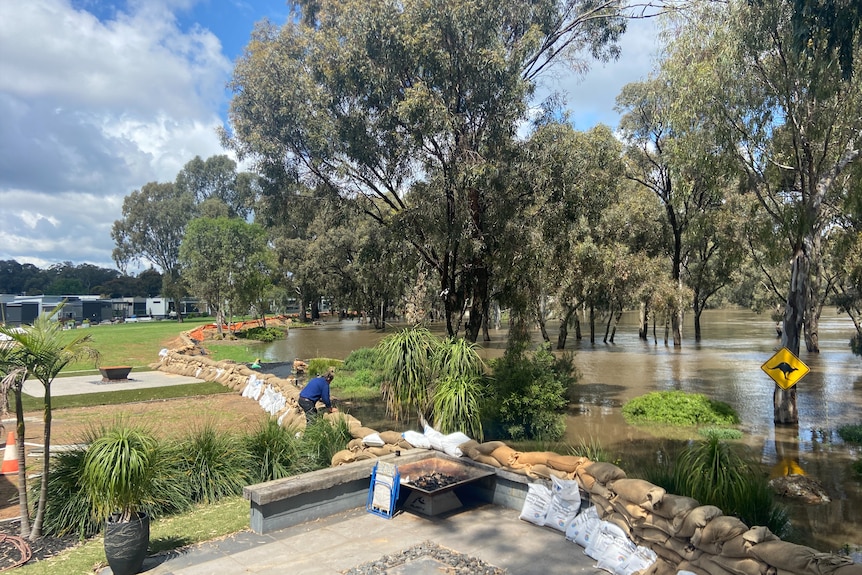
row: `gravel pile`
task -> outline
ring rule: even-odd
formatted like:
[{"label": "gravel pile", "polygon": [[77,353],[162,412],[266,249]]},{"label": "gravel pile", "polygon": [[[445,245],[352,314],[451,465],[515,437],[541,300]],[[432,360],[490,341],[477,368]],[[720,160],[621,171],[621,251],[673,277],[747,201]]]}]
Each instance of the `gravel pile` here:
[{"label": "gravel pile", "polygon": [[[432,559],[448,567],[445,573],[453,575],[505,575],[507,571],[490,565],[476,558],[470,557],[440,546],[430,541],[426,541],[397,554],[385,555],[378,560],[369,562],[353,568],[345,572],[346,575],[379,575],[387,573],[391,569],[402,566],[425,559]],[[398,569],[398,573],[410,573],[409,568]]]}]

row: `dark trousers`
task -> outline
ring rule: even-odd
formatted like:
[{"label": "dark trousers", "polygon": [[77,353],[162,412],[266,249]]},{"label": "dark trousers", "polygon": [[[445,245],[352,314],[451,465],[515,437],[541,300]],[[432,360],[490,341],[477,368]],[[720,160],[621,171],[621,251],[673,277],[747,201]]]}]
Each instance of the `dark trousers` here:
[{"label": "dark trousers", "polygon": [[317,415],[316,402],[304,397],[300,396],[298,400],[298,403],[305,413],[307,424],[310,424]]}]

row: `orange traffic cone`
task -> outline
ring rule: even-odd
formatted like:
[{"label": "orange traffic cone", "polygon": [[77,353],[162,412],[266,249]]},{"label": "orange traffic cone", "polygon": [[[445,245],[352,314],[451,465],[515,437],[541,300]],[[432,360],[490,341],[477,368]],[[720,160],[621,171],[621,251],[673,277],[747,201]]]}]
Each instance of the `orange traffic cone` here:
[{"label": "orange traffic cone", "polygon": [[0,469],[0,473],[5,474],[18,473],[19,469],[17,449],[14,432],[9,431],[2,466]]}]

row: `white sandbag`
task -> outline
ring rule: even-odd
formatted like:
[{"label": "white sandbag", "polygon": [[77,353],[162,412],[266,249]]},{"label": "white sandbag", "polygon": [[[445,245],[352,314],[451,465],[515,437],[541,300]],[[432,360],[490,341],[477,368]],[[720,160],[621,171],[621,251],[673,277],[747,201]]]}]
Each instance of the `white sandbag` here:
[{"label": "white sandbag", "polygon": [[278,417],[277,422],[279,426],[282,426],[284,418],[289,415],[294,411],[292,409],[288,409]]},{"label": "white sandbag", "polygon": [[569,525],[577,515],[580,509],[580,500],[574,501],[569,501],[558,496],[552,491],[552,496],[551,501],[544,525],[551,527],[564,533],[566,533]]},{"label": "white sandbag", "polygon": [[431,443],[427,437],[423,434],[413,430],[409,430],[402,433],[402,437],[414,448],[431,449],[432,447]]},{"label": "white sandbag", "polygon": [[551,491],[546,485],[531,482],[528,486],[528,491],[519,518],[539,526],[543,526],[550,507],[552,496]]},{"label": "white sandbag", "polygon": [[443,441],[445,436],[443,434],[429,425],[427,423],[424,427],[424,434],[427,439],[430,443],[432,449],[439,451],[443,451]]},{"label": "white sandbag", "polygon": [[[609,547],[616,541],[624,541],[630,545],[630,552],[634,552],[635,545],[627,537],[626,533],[619,526],[607,521],[601,521],[596,535],[585,549],[585,553],[592,558],[598,561],[604,556]],[[609,551],[613,555],[618,550],[615,548]]]},{"label": "white sandbag", "polygon": [[621,574],[625,565],[629,561],[631,556],[635,553],[636,547],[631,541],[624,537],[621,538],[603,533],[602,535],[603,541],[607,542],[603,545],[597,538],[596,543],[596,548],[602,544],[603,549],[598,554],[596,566],[601,569],[617,575]]},{"label": "white sandbag", "polygon": [[459,432],[456,432],[443,436],[441,443],[442,451],[451,456],[456,457],[461,457],[464,455],[459,446],[471,440],[471,438],[463,433]]},{"label": "white sandbag", "polygon": [[362,438],[362,443],[367,446],[376,447],[381,447],[386,444],[377,432],[367,435]]},{"label": "white sandbag", "polygon": [[552,475],[551,478],[552,484],[551,488],[554,496],[579,505],[581,501],[580,491],[578,481],[573,479],[572,480],[562,479]]},{"label": "white sandbag", "polygon": [[647,547],[641,546],[637,546],[635,552],[631,554],[628,560],[622,565],[621,569],[615,572],[615,575],[632,575],[637,572],[646,570],[656,562],[658,556],[655,551]]},{"label": "white sandbag", "polygon": [[267,411],[270,415],[274,416],[283,409],[286,405],[286,400],[280,392],[273,390],[272,396],[272,400]]},{"label": "white sandbag", "polygon": [[574,518],[567,527],[566,532],[566,538],[577,543],[585,548],[587,547],[598,531],[601,521],[595,506],[590,506]]}]

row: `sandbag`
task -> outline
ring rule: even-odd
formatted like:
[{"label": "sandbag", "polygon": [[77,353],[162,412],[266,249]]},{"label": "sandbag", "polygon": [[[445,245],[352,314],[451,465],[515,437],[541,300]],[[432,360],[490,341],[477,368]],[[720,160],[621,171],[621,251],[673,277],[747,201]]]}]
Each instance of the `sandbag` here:
[{"label": "sandbag", "polygon": [[748,531],[748,526],[738,518],[730,516],[720,516],[711,520],[702,528],[696,529],[690,540],[692,545],[707,552],[715,555],[720,554],[724,543]]},{"label": "sandbag", "polygon": [[386,444],[397,444],[404,438],[400,432],[389,430],[387,431],[378,432],[380,437]]},{"label": "sandbag", "polygon": [[331,462],[331,466],[336,466],[352,462],[356,460],[356,456],[352,451],[348,450],[342,450],[335,453],[332,458]]},{"label": "sandbag", "polygon": [[684,560],[689,561],[696,560],[702,556],[704,552],[703,551],[692,546],[687,539],[681,539],[677,537],[672,537],[665,542],[665,547],[671,550],[681,557]]},{"label": "sandbag", "polygon": [[557,455],[553,452],[546,452],[532,451],[530,452],[519,452],[515,458],[513,464],[534,465],[540,464],[546,466],[549,456]]},{"label": "sandbag", "polygon": [[424,434],[430,443],[432,449],[439,451],[443,451],[443,441],[444,435],[439,431],[435,429],[427,423],[424,427]]},{"label": "sandbag", "polygon": [[689,561],[685,560],[678,565],[678,569],[680,572],[685,571],[692,573],[694,575],[711,575],[707,571],[693,564]]},{"label": "sandbag", "polygon": [[406,441],[415,448],[430,449],[432,448],[431,443],[425,435],[416,431],[409,430],[402,433],[402,435],[405,441]]},{"label": "sandbag", "polygon": [[777,569],[801,574],[808,573],[815,575],[831,575],[840,567],[853,564],[852,559],[829,553],[822,553],[812,548],[787,542],[777,540],[760,543],[752,546],[748,551],[749,555],[758,559]]},{"label": "sandbag", "polygon": [[567,527],[565,534],[566,539],[573,541],[585,548],[588,546],[590,541],[598,529],[601,521],[595,507],[589,507],[577,515],[573,519]]},{"label": "sandbag", "polygon": [[699,559],[689,562],[692,564],[711,575],[734,575],[733,573],[718,563],[712,560],[711,555],[705,553]]},{"label": "sandbag", "polygon": [[655,485],[645,480],[640,479],[622,478],[611,482],[608,486],[611,490],[624,499],[638,505],[648,504],[654,506],[658,503],[660,503],[666,492],[664,488]]},{"label": "sandbag", "polygon": [[632,528],[632,532],[633,540],[638,543],[653,543],[664,544],[670,537],[667,533],[659,529],[647,526],[637,526]]},{"label": "sandbag", "polygon": [[740,558],[750,557],[748,550],[754,545],[767,541],[774,541],[779,539],[767,527],[761,526],[756,526],[751,528],[747,531],[731,539],[723,544],[721,554],[723,557]]},{"label": "sandbag", "polygon": [[502,467],[499,461],[489,455],[478,454],[473,460],[477,462],[497,468]]},{"label": "sandbag", "polygon": [[362,437],[362,441],[364,445],[371,447],[381,447],[385,445],[385,443],[378,433],[375,432]]},{"label": "sandbag", "polygon": [[346,448],[354,452],[361,450],[365,447],[362,438],[354,438],[349,441]]},{"label": "sandbag", "polygon": [[352,437],[361,439],[369,435],[377,433],[377,431],[373,429],[362,426],[358,426],[350,428],[350,432]]},{"label": "sandbag", "polygon": [[579,513],[580,507],[580,501],[569,501],[552,494],[550,505],[544,523],[544,525],[565,533],[569,525]]},{"label": "sandbag", "polygon": [[646,518],[651,514],[642,507],[619,496],[615,496],[610,501],[616,512],[624,516],[627,522],[632,526],[642,524]]},{"label": "sandbag", "polygon": [[528,490],[519,518],[523,520],[539,526],[543,526],[550,508],[552,496],[551,491],[547,486],[539,483],[529,483]]},{"label": "sandbag", "polygon": [[577,481],[553,477],[551,487],[552,493],[554,496],[580,505],[581,499],[579,486]]},{"label": "sandbag", "polygon": [[509,467],[511,461],[513,461],[517,452],[512,448],[504,444],[505,445],[500,446],[491,453],[491,456],[499,462],[504,467]]},{"label": "sandbag", "polygon": [[527,476],[533,479],[540,479],[549,480],[551,477],[551,469],[547,465],[541,464],[534,465],[527,465],[523,468],[526,470]]},{"label": "sandbag", "polygon": [[615,571],[615,575],[633,575],[636,573],[644,573],[657,561],[658,557],[654,551],[644,546],[637,546],[634,553],[633,552],[619,570]]},{"label": "sandbag", "polygon": [[648,514],[641,523],[641,526],[655,528],[661,530],[669,536],[672,536],[675,532],[672,521],[653,513],[654,514]]},{"label": "sandbag", "polygon": [[488,441],[479,444],[476,448],[479,453],[483,455],[490,456],[497,448],[506,446],[505,442],[499,441]]},{"label": "sandbag", "polygon": [[596,462],[589,465],[584,468],[585,472],[595,478],[596,480],[605,485],[612,481],[626,478],[625,472],[620,468],[612,463],[604,462]]},{"label": "sandbag", "polygon": [[687,513],[701,504],[698,501],[689,497],[672,494],[665,494],[660,501],[650,505],[648,507],[653,513],[667,519],[674,519],[679,516]]},{"label": "sandbag", "polygon": [[[701,564],[707,561],[714,562],[720,565],[724,570],[736,575],[768,575],[771,571],[768,565],[761,561],[751,558],[734,558],[710,556],[706,554],[699,560]],[[712,574],[712,570],[708,569]]]},{"label": "sandbag", "polygon": [[477,449],[479,442],[474,439],[470,439],[470,440],[458,446],[458,447],[465,456],[471,459],[475,459],[475,456],[479,454]]},{"label": "sandbag", "polygon": [[398,447],[391,444],[385,444],[379,447],[368,446],[365,451],[373,454],[378,457],[380,457],[394,453]]},{"label": "sandbag", "polygon": [[660,557],[673,564],[673,565],[677,565],[686,560],[672,549],[662,544],[649,542],[645,545],[652,549]]},{"label": "sandbag", "polygon": [[470,437],[460,432],[456,432],[443,436],[441,440],[441,450],[445,453],[453,457],[461,457],[465,455],[460,448],[461,445],[471,441]]},{"label": "sandbag", "polygon": [[609,500],[599,495],[591,494],[590,497],[590,501],[592,502],[598,513],[599,517],[603,519],[613,513],[614,509],[612,505]]},{"label": "sandbag", "polygon": [[674,521],[674,527],[677,529],[675,535],[680,538],[687,539],[691,538],[694,534],[696,529],[705,527],[708,522],[717,517],[722,515],[722,511],[718,507],[710,505],[703,505],[693,509],[683,516],[676,517]]},{"label": "sandbag", "polygon": [[677,575],[677,564],[667,560],[659,555],[657,560],[646,570],[641,575]]},{"label": "sandbag", "polygon": [[589,459],[583,457],[571,455],[560,455],[555,453],[547,458],[547,465],[551,468],[569,473],[575,472],[582,466],[591,463]]},{"label": "sandbag", "polygon": [[[627,537],[626,533],[617,526],[606,521],[601,521],[599,527],[595,536],[590,543],[585,549],[585,554],[594,559],[601,562],[605,558],[613,562],[623,562],[630,552],[634,552],[635,545]],[[611,564],[609,570],[606,566],[601,568],[613,572],[613,564]],[[620,556],[622,552],[627,552],[624,558]]]}]

